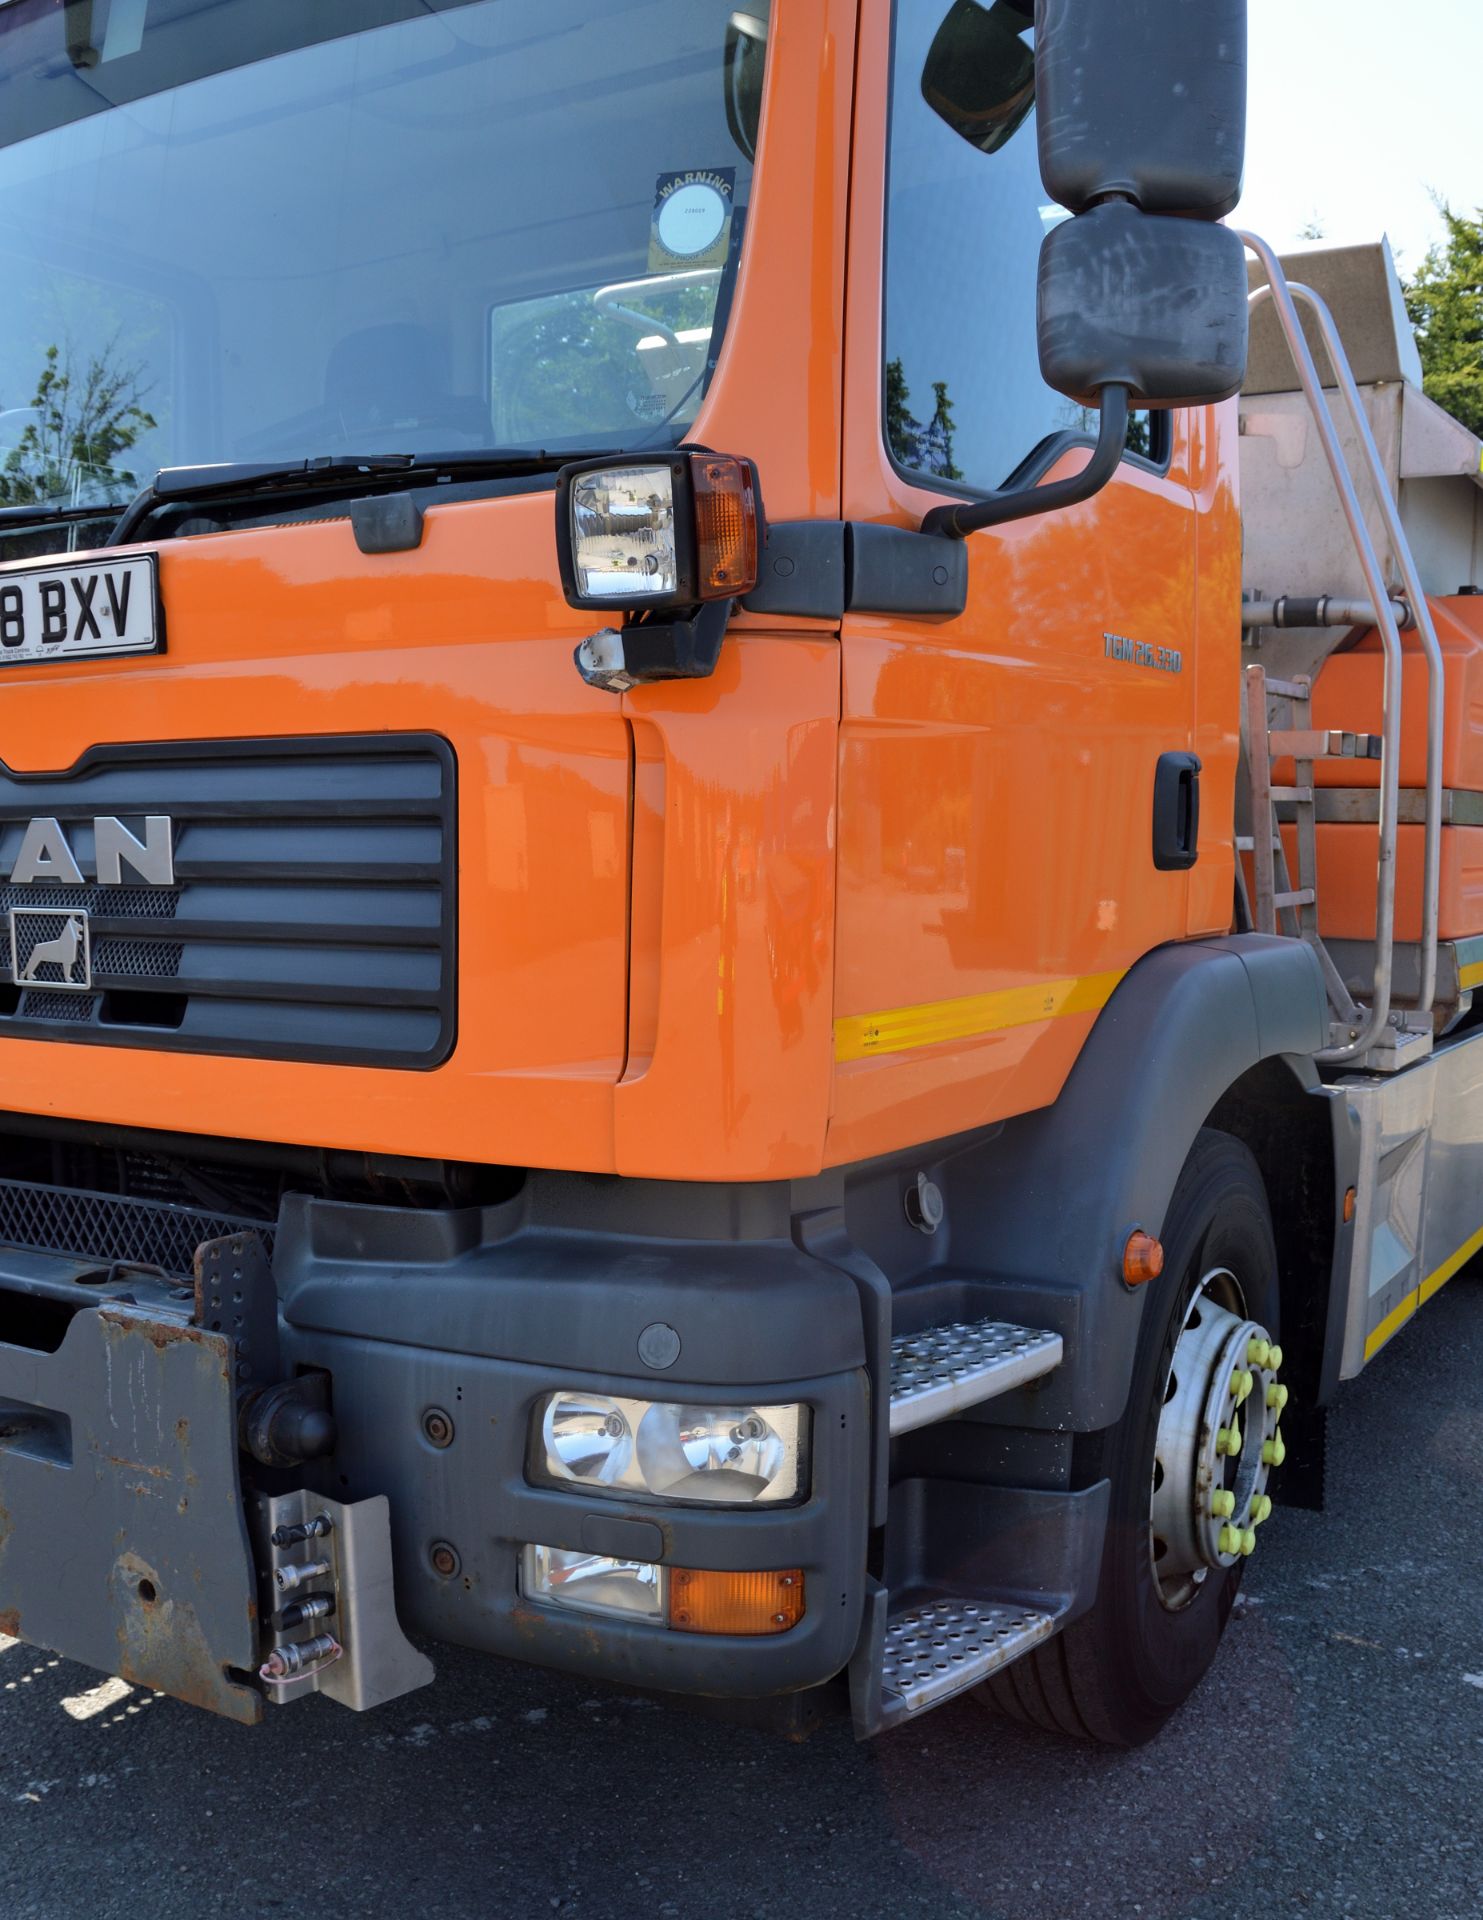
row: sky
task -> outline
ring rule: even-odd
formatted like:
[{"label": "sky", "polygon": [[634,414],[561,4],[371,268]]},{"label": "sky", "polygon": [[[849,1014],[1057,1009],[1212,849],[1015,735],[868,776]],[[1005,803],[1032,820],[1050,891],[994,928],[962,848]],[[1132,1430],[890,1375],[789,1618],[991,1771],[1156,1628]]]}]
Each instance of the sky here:
[{"label": "sky", "polygon": [[1442,231],[1430,190],[1471,214],[1483,201],[1483,0],[1250,0],[1249,116],[1244,196],[1232,222],[1258,232],[1281,250],[1304,243],[1300,231],[1311,221],[1323,229],[1323,244],[1360,244],[1388,233],[1402,273],[1413,272]]}]

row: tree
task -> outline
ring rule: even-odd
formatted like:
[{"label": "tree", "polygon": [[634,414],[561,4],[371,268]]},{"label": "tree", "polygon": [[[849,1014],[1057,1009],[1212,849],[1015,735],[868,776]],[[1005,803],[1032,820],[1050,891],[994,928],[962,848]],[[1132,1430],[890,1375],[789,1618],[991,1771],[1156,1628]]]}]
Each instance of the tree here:
[{"label": "tree", "polygon": [[158,423],[142,404],[145,394],[138,367],[110,366],[114,345],[89,359],[81,375],[75,374],[70,356],[64,360],[57,345],[49,346],[28,412],[33,416],[0,468],[0,504],[93,503],[136,488],[136,475],[114,463]]},{"label": "tree", "polygon": [[931,382],[935,403],[932,417],[924,424],[910,412],[910,394],[900,357],[886,363],[884,419],[887,443],[903,466],[955,481],[963,477],[953,458],[953,406],[946,381]]},{"label": "tree", "polygon": [[1483,207],[1477,208],[1475,219],[1455,212],[1444,201],[1438,205],[1448,233],[1444,244],[1431,248],[1416,276],[1404,287],[1407,309],[1422,360],[1425,393],[1476,434],[1483,435]]},{"label": "tree", "polygon": [[[621,310],[628,319],[596,306],[592,289],[543,296],[496,311],[493,377],[497,432],[504,438],[539,445],[548,440],[601,433],[633,434],[643,427],[654,432],[694,415],[709,362],[718,285],[710,280],[674,287],[659,275],[651,288],[626,291]],[[647,330],[634,317],[681,336],[689,333],[680,350],[641,348]]]},{"label": "tree", "polygon": [[888,362],[885,369],[885,386],[884,421],[887,442],[898,459],[907,461],[915,446],[915,437],[921,428],[909,412],[909,394],[902,360],[898,357]]}]

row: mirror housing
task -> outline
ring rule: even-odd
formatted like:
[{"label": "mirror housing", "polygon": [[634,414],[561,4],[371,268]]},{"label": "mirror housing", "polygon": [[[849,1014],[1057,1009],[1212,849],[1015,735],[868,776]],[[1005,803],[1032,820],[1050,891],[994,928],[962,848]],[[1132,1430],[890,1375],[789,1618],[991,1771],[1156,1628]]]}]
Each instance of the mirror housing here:
[{"label": "mirror housing", "polygon": [[[1087,500],[1110,480],[1121,458],[1129,408],[1211,405],[1237,393],[1245,373],[1248,321],[1245,249],[1237,233],[1215,224],[1239,199],[1244,153],[1247,0],[1035,0],[1035,83],[1040,170],[1047,193],[1074,216],[1049,230],[1042,244],[1038,286],[1038,343],[1042,376],[1050,387],[1102,412],[1095,449],[1081,470],[1056,481],[933,508],[922,529],[952,536]],[[956,0],[938,39],[952,24],[957,45],[971,44],[962,0]],[[968,98],[972,87],[960,79],[955,92]]]},{"label": "mirror housing", "polygon": [[725,108],[730,138],[749,163],[755,161],[760,125],[767,42],[767,21],[740,9],[730,15],[726,29],[723,62]]},{"label": "mirror housing", "polygon": [[1147,214],[1125,201],[1107,201],[1049,231],[1041,248],[1037,297],[1040,366],[1047,384],[1084,405],[1096,405],[1102,389],[1113,384],[1126,388],[1131,406],[1159,409],[1214,403],[1237,393],[1245,373],[1248,325],[1246,251],[1234,229],[1187,219]]},{"label": "mirror housing", "polygon": [[1248,0],[1035,0],[1039,162],[1045,188],[1075,216],[1048,233],[1042,246],[1038,296],[1040,362],[1047,384],[1086,405],[1112,384],[1126,389],[1131,404],[1159,408],[1216,403],[1238,392],[1245,369],[1248,324],[1244,247],[1235,233],[1214,225],[1239,199],[1244,155]]},{"label": "mirror housing", "polygon": [[993,0],[987,7],[976,0],[953,0],[932,42],[923,67],[920,87],[924,100],[954,132],[980,151],[991,154],[1002,148],[1034,109],[1036,97],[1036,64],[1034,51],[1023,37],[1033,23],[1035,0]]},{"label": "mirror housing", "polygon": [[1035,54],[1040,169],[1050,196],[1077,215],[1108,194],[1126,196],[1147,212],[1209,221],[1225,217],[1239,200],[1244,162],[1248,0],[1037,0]]}]

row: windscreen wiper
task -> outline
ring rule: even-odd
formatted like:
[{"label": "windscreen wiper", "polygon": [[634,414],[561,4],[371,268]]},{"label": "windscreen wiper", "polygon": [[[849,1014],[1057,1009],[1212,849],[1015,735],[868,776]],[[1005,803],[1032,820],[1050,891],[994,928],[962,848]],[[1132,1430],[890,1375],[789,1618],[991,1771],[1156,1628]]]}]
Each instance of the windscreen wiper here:
[{"label": "windscreen wiper", "polygon": [[117,546],[132,541],[154,513],[164,507],[223,499],[245,499],[260,495],[295,495],[429,484],[445,480],[502,477],[553,470],[569,461],[593,457],[592,449],[557,452],[539,449],[493,448],[422,454],[332,455],[285,462],[197,465],[162,469],[121,515],[106,544]]},{"label": "windscreen wiper", "polygon": [[31,504],[0,506],[0,529],[36,527],[109,519],[118,515],[123,509],[116,503],[86,507]]}]

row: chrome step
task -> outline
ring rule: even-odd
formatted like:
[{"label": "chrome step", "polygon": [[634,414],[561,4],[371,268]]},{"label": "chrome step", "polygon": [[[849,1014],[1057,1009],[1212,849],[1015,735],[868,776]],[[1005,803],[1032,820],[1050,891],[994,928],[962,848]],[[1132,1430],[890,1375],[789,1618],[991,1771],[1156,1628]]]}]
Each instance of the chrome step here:
[{"label": "chrome step", "polygon": [[951,1323],[893,1339],[891,1348],[890,1431],[892,1437],[937,1421],[1052,1371],[1062,1360],[1063,1344],[1059,1334],[991,1320]]},{"label": "chrome step", "polygon": [[1053,1615],[1010,1603],[961,1600],[938,1600],[921,1603],[887,1619],[881,1675],[883,1719],[887,1723],[936,1704],[985,1680],[1055,1632],[1057,1623]]}]

